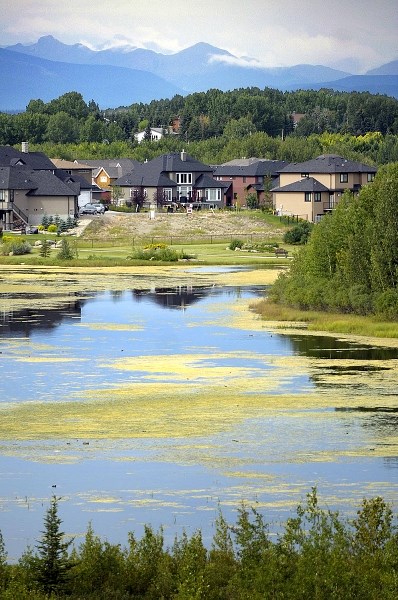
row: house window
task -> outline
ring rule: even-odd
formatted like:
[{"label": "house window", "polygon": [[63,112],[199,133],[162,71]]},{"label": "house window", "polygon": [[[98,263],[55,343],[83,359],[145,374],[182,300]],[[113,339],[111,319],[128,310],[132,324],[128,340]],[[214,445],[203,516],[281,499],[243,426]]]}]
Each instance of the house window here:
[{"label": "house window", "polygon": [[170,188],[164,188],[163,193],[164,201],[169,202],[173,201],[172,200],[172,189]]},{"label": "house window", "polygon": [[312,196],[311,192],[305,192],[305,199],[304,197],[305,202],[311,202],[312,198]]},{"label": "house window", "polygon": [[177,184],[192,184],[192,173],[178,173],[176,174]]},{"label": "house window", "polygon": [[7,191],[3,190],[0,189],[0,201],[4,201],[5,199],[5,192]]},{"label": "house window", "polygon": [[220,188],[211,188],[205,190],[205,195],[207,203],[208,202],[213,202],[220,201],[221,199],[221,192]]},{"label": "house window", "polygon": [[243,176],[243,183],[246,183],[246,178],[247,177]]},{"label": "house window", "polygon": [[340,173],[340,183],[348,183],[348,173]]},{"label": "house window", "polygon": [[178,197],[185,199],[181,201],[186,201],[186,200],[191,198],[192,192],[192,186],[178,186],[177,189]]},{"label": "house window", "polygon": [[373,181],[375,177],[375,173],[368,173],[367,176],[367,182],[371,182]]},{"label": "house window", "polygon": [[314,192],[314,202],[321,202],[321,193],[319,192]]}]

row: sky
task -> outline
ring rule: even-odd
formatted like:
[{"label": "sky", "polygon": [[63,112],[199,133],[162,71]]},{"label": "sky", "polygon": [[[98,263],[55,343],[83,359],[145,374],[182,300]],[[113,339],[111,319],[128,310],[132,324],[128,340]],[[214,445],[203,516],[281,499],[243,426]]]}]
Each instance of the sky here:
[{"label": "sky", "polygon": [[113,48],[136,47],[151,49],[164,54],[174,53],[200,42],[205,42],[228,51],[236,57],[233,61],[244,66],[275,67],[303,64],[321,64],[353,73],[362,73],[398,58],[398,9],[396,0],[247,0],[66,0],[0,0],[1,46],[35,43],[41,36],[51,35],[66,44],[82,43],[94,50]]}]

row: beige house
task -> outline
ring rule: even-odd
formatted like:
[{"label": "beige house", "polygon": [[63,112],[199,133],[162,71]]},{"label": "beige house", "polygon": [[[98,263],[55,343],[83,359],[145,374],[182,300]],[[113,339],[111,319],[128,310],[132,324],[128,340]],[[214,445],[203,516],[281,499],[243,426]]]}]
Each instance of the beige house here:
[{"label": "beige house", "polygon": [[327,154],[302,163],[292,163],[282,169],[279,174],[279,186],[272,188],[274,208],[278,214],[283,215],[295,216],[313,222],[317,222],[327,213],[333,210],[346,190],[356,193],[365,185],[374,179],[376,172],[376,168],[362,163],[348,160],[333,154]]},{"label": "beige house", "polygon": [[63,220],[77,215],[77,199],[80,192],[80,184],[69,179],[63,180],[55,174],[56,170],[54,165],[43,153],[30,153],[25,144],[23,152],[10,147],[0,147],[0,227],[10,230],[28,225],[39,225],[44,215],[57,215]]}]

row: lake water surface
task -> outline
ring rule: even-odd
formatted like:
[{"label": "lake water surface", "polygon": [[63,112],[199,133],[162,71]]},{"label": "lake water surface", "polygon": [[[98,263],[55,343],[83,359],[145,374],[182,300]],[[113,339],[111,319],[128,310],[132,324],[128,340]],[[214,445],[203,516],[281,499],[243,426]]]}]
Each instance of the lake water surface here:
[{"label": "lake water surface", "polygon": [[163,526],[168,544],[184,529],[189,533],[201,528],[206,544],[211,541],[219,508],[231,523],[241,502],[258,507],[276,531],[313,486],[317,486],[322,505],[353,515],[362,497],[380,495],[395,505],[398,499],[397,386],[398,351],[394,348],[386,348],[292,330],[291,335],[266,328],[248,309],[248,303],[263,295],[267,288],[258,284],[226,285],[213,282],[210,267],[204,282],[194,278],[179,285],[141,278],[139,287],[105,289],[86,289],[84,293],[69,292],[53,306],[49,300],[59,289],[49,283],[48,298],[43,291],[7,291],[2,294],[2,319],[0,323],[0,478],[0,526],[11,560],[39,539],[44,514],[53,493],[62,498],[59,506],[64,529],[78,544],[90,521],[99,536],[124,545],[130,530],[141,536],[144,524]]}]

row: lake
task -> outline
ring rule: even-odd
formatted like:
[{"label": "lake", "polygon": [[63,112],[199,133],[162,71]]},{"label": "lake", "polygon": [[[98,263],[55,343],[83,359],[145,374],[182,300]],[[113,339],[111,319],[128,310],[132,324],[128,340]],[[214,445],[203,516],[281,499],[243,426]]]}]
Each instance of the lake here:
[{"label": "lake", "polygon": [[352,517],[363,497],[381,495],[396,507],[398,488],[397,392],[398,348],[314,334],[295,328],[281,331],[261,321],[248,307],[266,292],[269,272],[260,269],[188,267],[171,269],[138,269],[120,274],[91,271],[82,275],[60,270],[5,270],[1,277],[0,364],[1,395],[0,452],[0,526],[11,561],[39,539],[44,515],[52,494],[59,496],[63,530],[79,544],[90,521],[97,534],[113,543],[126,544],[128,530],[141,536],[144,524],[163,526],[167,545],[185,529],[188,534],[201,528],[205,542],[210,545],[219,509],[231,524],[242,501],[259,509],[275,532],[315,485],[322,505]]}]

